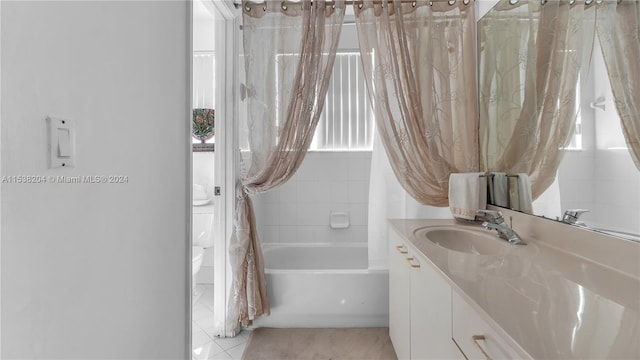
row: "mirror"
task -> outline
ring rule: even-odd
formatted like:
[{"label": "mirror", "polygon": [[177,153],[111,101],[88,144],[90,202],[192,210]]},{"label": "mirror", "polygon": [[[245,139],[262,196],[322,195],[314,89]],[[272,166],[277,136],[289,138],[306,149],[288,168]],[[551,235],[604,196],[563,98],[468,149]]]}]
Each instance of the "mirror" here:
[{"label": "mirror", "polygon": [[[640,174],[630,154],[621,129],[621,125],[598,40],[596,35],[592,50],[587,54],[575,54],[569,59],[581,61],[586,64],[579,73],[563,72],[562,76],[578,76],[575,86],[576,103],[566,102],[559,109],[571,109],[564,116],[575,116],[575,128],[569,142],[559,146],[559,164],[555,180],[533,203],[532,214],[556,220],[575,224],[640,242]],[[480,140],[484,153],[496,154],[504,143],[518,128],[513,119],[521,116],[526,89],[523,82],[531,68],[525,65],[532,55],[527,51],[536,38],[539,19],[534,19],[542,6],[541,1],[515,0],[502,0],[478,20],[478,65],[481,134],[485,125],[492,135]],[[584,28],[582,35],[586,38],[593,35],[593,29]],[[565,216],[566,210],[588,210],[588,212],[573,211]],[[572,52],[576,49],[565,48],[559,51]],[[488,104],[492,105],[494,110],[487,110]],[[493,71],[488,65],[489,61],[494,67]],[[506,127],[508,136],[502,135]],[[514,180],[509,180],[513,190]],[[561,103],[565,98],[557,97]]]}]

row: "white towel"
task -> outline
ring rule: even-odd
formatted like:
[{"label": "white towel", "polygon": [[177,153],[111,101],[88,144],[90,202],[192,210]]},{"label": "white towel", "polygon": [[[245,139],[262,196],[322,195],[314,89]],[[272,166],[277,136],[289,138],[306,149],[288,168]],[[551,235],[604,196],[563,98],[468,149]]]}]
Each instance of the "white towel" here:
[{"label": "white towel", "polygon": [[489,183],[490,187],[490,199],[491,204],[502,207],[508,207],[508,181],[507,174],[503,172],[496,172],[492,174],[491,179]]},{"label": "white towel", "polygon": [[463,219],[474,220],[478,209],[486,209],[487,189],[486,177],[480,176],[484,173],[451,173],[449,180],[449,204],[451,212],[454,217]]},{"label": "white towel", "polygon": [[514,190],[514,198],[513,206],[514,210],[518,210],[525,213],[533,214],[533,209],[532,202],[533,202],[530,182],[529,177],[526,173],[519,173],[517,177],[516,183],[516,187]]}]

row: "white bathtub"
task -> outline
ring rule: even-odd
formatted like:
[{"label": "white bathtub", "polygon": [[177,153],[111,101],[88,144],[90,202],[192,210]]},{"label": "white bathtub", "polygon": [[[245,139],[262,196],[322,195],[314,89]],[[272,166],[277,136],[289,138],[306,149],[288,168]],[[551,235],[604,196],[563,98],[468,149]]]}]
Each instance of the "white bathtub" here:
[{"label": "white bathtub", "polygon": [[258,327],[388,327],[388,271],[368,270],[367,249],[366,244],[349,244],[277,245],[265,244],[263,248],[265,260],[265,268],[268,295],[271,307],[271,315],[259,318],[254,324]]}]

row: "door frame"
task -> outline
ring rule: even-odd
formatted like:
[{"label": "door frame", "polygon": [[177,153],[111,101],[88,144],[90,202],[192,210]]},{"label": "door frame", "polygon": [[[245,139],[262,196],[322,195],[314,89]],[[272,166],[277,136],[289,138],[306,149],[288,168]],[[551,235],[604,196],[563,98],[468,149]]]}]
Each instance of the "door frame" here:
[{"label": "door frame", "polygon": [[215,197],[214,210],[214,243],[213,247],[214,255],[214,314],[213,323],[215,335],[221,337],[230,337],[235,335],[235,329],[227,329],[227,312],[232,279],[232,273],[230,265],[228,252],[230,239],[233,232],[233,214],[235,214],[235,185],[238,178],[238,131],[237,120],[239,115],[238,86],[237,76],[238,72],[239,36],[240,12],[236,7],[232,0],[209,0],[203,2],[215,17],[216,81],[216,113],[221,121],[216,121],[216,134],[214,174],[214,180],[215,186],[220,188],[220,195]]}]

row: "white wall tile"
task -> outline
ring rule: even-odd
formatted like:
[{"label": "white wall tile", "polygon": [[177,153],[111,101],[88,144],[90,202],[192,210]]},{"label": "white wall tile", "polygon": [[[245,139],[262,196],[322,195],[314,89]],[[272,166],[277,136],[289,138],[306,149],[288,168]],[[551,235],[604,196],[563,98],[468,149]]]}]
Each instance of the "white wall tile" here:
[{"label": "white wall tile", "polygon": [[270,203],[279,202],[280,200],[280,188],[276,188],[276,189],[262,193],[254,195],[253,199],[255,204],[256,203]]},{"label": "white wall tile", "polygon": [[274,225],[280,225],[280,204],[276,203],[267,203],[262,206],[261,205],[262,211],[260,214],[256,214],[256,218],[260,217],[259,223],[269,226]]},{"label": "white wall tile", "polygon": [[369,193],[369,181],[348,181],[348,203],[368,203]]},{"label": "white wall tile", "polygon": [[308,206],[302,206],[298,209],[297,218],[297,225],[329,225],[329,217],[330,211],[347,211],[346,205],[341,208],[328,203],[319,203],[315,204],[311,203],[308,203]]},{"label": "white wall tile", "polygon": [[305,242],[305,239],[301,239],[299,233],[298,228],[300,228],[296,225],[286,226],[279,226],[280,231],[280,235],[278,241],[284,243],[294,243]]},{"label": "white wall tile", "polygon": [[302,204],[298,203],[291,203],[288,202],[279,204],[280,208],[280,218],[279,225],[284,226],[291,226],[297,224],[297,219],[298,207]]},{"label": "white wall tile", "polygon": [[[561,199],[563,210],[566,209],[564,202],[570,203],[583,202],[593,203],[595,199],[595,184],[591,178],[586,178],[578,180],[567,180],[563,177],[560,177],[559,180]],[[580,206],[585,208],[585,205]]]},{"label": "white wall tile", "polygon": [[316,159],[309,159],[300,168],[298,176],[298,180],[303,181],[320,181],[343,180],[347,180],[348,178],[349,160],[344,158],[334,157],[327,153],[327,157],[320,157]]},{"label": "white wall tile", "polygon": [[315,181],[300,181],[298,184],[298,201],[301,203],[311,203],[328,202],[328,199],[331,188],[329,182]]},{"label": "white wall tile", "polygon": [[338,203],[345,203],[349,202],[349,181],[332,181],[328,183],[328,187],[327,198],[329,202]]},{"label": "white wall tile", "polygon": [[296,226],[297,230],[297,238],[295,242],[304,243],[312,243],[325,242],[329,242],[328,237],[322,235],[321,233],[324,226]]},{"label": "white wall tile", "polygon": [[298,196],[299,190],[298,191],[299,185],[299,180],[295,179],[291,179],[291,180],[285,183],[278,188],[273,191],[276,191],[275,196],[277,196],[277,202],[299,202]]},{"label": "white wall tile", "polygon": [[366,158],[358,157],[350,158],[348,162],[348,179],[353,181],[357,180],[369,182],[371,163],[370,157]]},{"label": "white wall tile", "polygon": [[[298,171],[291,179],[276,190],[266,194],[260,194],[254,198],[257,219],[261,225],[260,230],[264,242],[303,243],[359,241],[367,242],[367,221],[370,160],[371,154],[367,152],[310,152]],[[342,211],[350,213],[350,228],[342,230],[331,229],[329,225],[331,211]]]},{"label": "white wall tile", "polygon": [[331,180],[329,181],[300,181],[298,184],[298,203],[348,203],[349,185],[347,181],[339,181]]},{"label": "white wall tile", "polygon": [[560,180],[561,192],[563,185],[572,186],[571,184],[576,181],[592,181],[595,175],[595,156],[591,154],[586,154],[582,151],[571,151],[566,153],[558,170],[558,176]]},{"label": "white wall tile", "polygon": [[280,238],[280,227],[276,225],[277,226],[263,226],[258,228],[260,241],[264,243],[272,243],[279,242]]},{"label": "white wall tile", "polygon": [[368,223],[368,204],[358,203],[352,203],[354,204],[349,204],[349,208],[350,224],[356,226],[366,226]]},{"label": "white wall tile", "polygon": [[367,242],[367,226],[359,226],[351,225],[348,229],[340,230],[331,229],[331,238],[336,242]]},{"label": "white wall tile", "polygon": [[637,220],[637,213],[631,207],[627,207],[616,205],[598,204],[598,223],[603,225],[598,225],[605,228],[605,229],[636,233],[640,233],[640,231]]}]

